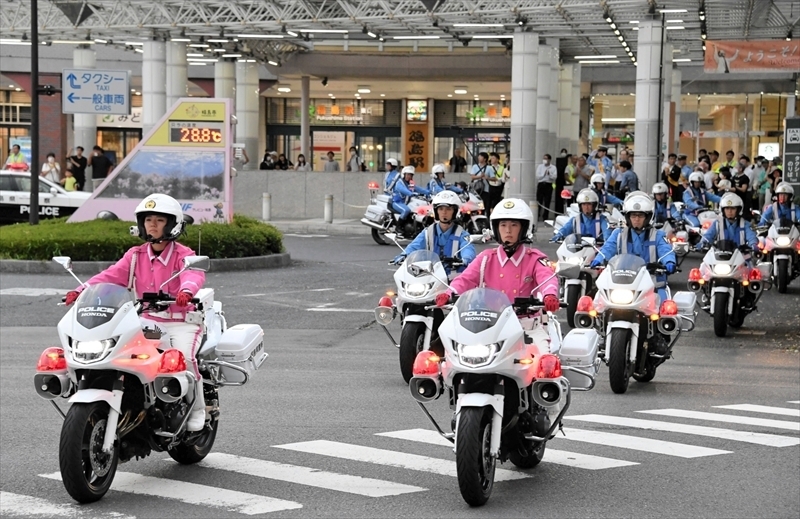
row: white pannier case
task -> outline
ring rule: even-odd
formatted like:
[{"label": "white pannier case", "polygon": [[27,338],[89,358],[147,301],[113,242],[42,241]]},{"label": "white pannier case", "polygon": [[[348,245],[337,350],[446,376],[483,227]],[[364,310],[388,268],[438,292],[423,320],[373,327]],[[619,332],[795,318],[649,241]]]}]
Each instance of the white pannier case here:
[{"label": "white pannier case", "polygon": [[[572,329],[564,339],[559,354],[562,365],[573,367],[587,372],[595,376],[599,368],[599,361],[597,357],[600,339],[598,333],[593,329]],[[587,377],[565,369],[562,375],[567,378],[572,388],[589,388],[592,381]]]},{"label": "white pannier case", "polygon": [[[249,374],[258,369],[267,357],[263,344],[263,331],[260,326],[253,324],[240,324],[228,328],[223,334],[216,348],[217,359],[245,368]],[[244,376],[240,372],[223,366],[220,371],[228,383],[244,382]]]}]

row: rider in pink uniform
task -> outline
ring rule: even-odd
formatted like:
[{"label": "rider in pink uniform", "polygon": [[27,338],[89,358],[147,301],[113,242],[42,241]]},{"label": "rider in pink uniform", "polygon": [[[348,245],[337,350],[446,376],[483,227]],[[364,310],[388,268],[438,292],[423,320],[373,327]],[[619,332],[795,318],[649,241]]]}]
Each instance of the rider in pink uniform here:
[{"label": "rider in pink uniform", "polygon": [[[183,216],[180,204],[174,198],[161,194],[154,194],[145,198],[135,209],[139,234],[147,242],[128,250],[122,258],[109,268],[91,278],[83,285],[68,293],[65,300],[68,305],[73,303],[85,287],[101,283],[109,283],[132,288],[137,298],[141,298],[144,292],[157,293],[162,284],[183,268],[183,258],[196,255],[193,250],[175,241],[183,233],[184,225]],[[157,327],[167,332],[172,347],[180,349],[196,378],[193,412],[187,422],[187,431],[202,430],[205,422],[205,406],[201,379],[196,360],[196,353],[202,334],[202,326],[185,322],[187,312],[194,310],[191,300],[204,284],[206,274],[201,271],[187,270],[164,286],[163,292],[175,298],[176,302],[161,312],[149,311],[141,314],[142,325],[149,328]]]}]

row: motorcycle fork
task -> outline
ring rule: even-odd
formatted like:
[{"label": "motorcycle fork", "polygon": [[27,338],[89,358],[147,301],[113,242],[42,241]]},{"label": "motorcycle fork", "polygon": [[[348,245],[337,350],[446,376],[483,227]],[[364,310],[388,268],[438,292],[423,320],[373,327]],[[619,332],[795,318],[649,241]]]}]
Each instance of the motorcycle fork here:
[{"label": "motorcycle fork", "polygon": [[[644,319],[640,317],[639,327],[640,329],[640,333],[638,338],[638,342],[636,346],[637,350],[636,363],[635,362],[636,367],[635,372],[640,373],[644,372],[646,362],[649,355],[649,340],[654,337],[655,331],[653,322],[648,319],[646,326],[643,326]],[[641,330],[646,330],[646,335],[641,333]]]},{"label": "motorcycle fork", "polygon": [[[117,427],[120,414],[112,405],[109,405],[109,414],[107,420],[102,449],[103,453],[110,453],[112,452],[117,433]],[[124,391],[123,389],[124,383],[124,375],[120,375],[118,379],[115,382],[112,390],[112,394],[115,400],[118,402],[117,407],[121,407],[122,399]]]}]

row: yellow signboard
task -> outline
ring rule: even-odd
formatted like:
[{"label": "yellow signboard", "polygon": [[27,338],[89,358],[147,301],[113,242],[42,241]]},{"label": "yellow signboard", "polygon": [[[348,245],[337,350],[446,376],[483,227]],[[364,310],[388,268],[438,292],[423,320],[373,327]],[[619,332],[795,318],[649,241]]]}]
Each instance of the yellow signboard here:
[{"label": "yellow signboard", "polygon": [[184,147],[224,147],[227,140],[227,124],[228,116],[225,103],[216,101],[209,102],[198,100],[196,101],[184,101],[177,105],[169,116],[153,134],[147,139],[145,146]]}]

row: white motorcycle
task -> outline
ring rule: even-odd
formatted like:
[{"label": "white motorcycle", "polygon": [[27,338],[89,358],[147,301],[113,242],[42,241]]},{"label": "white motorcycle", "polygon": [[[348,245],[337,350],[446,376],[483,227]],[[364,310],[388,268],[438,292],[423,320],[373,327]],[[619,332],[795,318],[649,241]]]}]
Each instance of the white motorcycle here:
[{"label": "white motorcycle", "polygon": [[786,293],[790,282],[800,275],[800,231],[798,225],[787,219],[776,219],[769,228],[764,242],[763,251],[773,266],[774,280],[779,293]]},{"label": "white motorcycle", "polygon": [[567,321],[570,327],[575,327],[574,316],[579,299],[583,296],[593,294],[595,290],[594,283],[597,276],[597,270],[588,267],[596,255],[593,238],[587,237],[581,238],[580,234],[571,234],[564,239],[556,252],[558,261],[562,269],[568,265],[578,265],[581,270],[579,278],[572,279],[559,275],[560,287],[562,295],[562,301],[567,304]]},{"label": "white motorcycle", "polygon": [[[206,422],[202,431],[190,432],[185,429],[194,402],[184,402],[184,396],[194,395],[196,381],[191,365],[193,359],[186,359],[179,350],[171,348],[168,335],[159,328],[143,328],[140,314],[145,310],[166,308],[175,301],[160,291],[172,278],[159,287],[159,293],[146,293],[136,301],[125,287],[104,283],[87,287],[59,323],[57,329],[62,346],[47,348],[38,361],[34,382],[37,394],[50,402],[64,419],[59,442],[59,463],[63,484],[70,495],[80,503],[94,502],[102,498],[111,486],[119,463],[165,451],[180,464],[198,463],[211,451],[217,434],[220,416],[219,387],[244,385],[268,357],[263,347],[263,331],[257,324],[243,324],[227,327],[220,302],[214,300],[213,289],[201,289],[193,300],[197,310],[188,313],[186,322],[203,325],[203,341],[196,356],[202,380],[206,409]],[[208,256],[192,256],[184,259],[184,268],[172,277],[188,269],[206,271],[209,264]],[[54,400],[59,397],[68,398],[72,405],[65,415]],[[75,277],[69,257],[55,257],[56,261]]]},{"label": "white motorcycle", "polygon": [[[566,213],[562,215],[558,215],[554,220],[545,220],[546,224],[553,227],[553,234],[557,233],[571,220],[572,220],[581,213],[577,203],[573,203],[566,207]],[[609,204],[603,213],[608,223],[610,229],[614,229],[624,224],[625,220],[621,212],[613,205]]]},{"label": "white motorcycle", "polygon": [[719,217],[718,212],[711,210],[703,210],[696,215],[699,222],[699,226],[694,226],[685,216],[685,212],[683,219],[687,240],[691,247],[697,247],[700,242],[705,231],[709,229]]},{"label": "white motorcycle", "polygon": [[[571,384],[565,373],[583,380],[574,390],[587,390],[593,388],[596,371],[587,371],[569,365],[566,359],[559,358],[561,335],[559,323],[553,315],[519,318],[516,314],[529,315],[542,308],[542,302],[534,298],[518,298],[512,304],[503,292],[486,288],[476,288],[461,295],[439,329],[445,352],[444,358],[431,351],[421,352],[415,360],[410,392],[439,433],[454,444],[458,482],[462,497],[472,507],[487,503],[492,491],[496,464],[508,460],[518,467],[533,468],[544,456],[546,442],[553,438],[570,404]],[[446,389],[453,416],[451,423],[452,433],[444,433],[423,404],[438,398]],[[590,343],[574,341],[570,359],[583,361],[597,352],[597,340],[592,353]],[[550,344],[535,344],[526,331],[543,326],[546,318]],[[582,355],[575,351],[580,344],[586,347]]]},{"label": "white motorcycle", "polygon": [[462,205],[460,209],[459,221],[462,227],[471,234],[483,234],[490,226],[486,213],[484,203],[479,195],[476,194],[473,189],[469,188],[458,196],[462,199]]},{"label": "white motorcycle", "polygon": [[693,330],[696,314],[694,309],[696,297],[692,292],[678,292],[670,299],[663,301],[658,307],[656,287],[651,274],[667,273],[661,264],[647,264],[638,256],[630,254],[620,254],[612,259],[596,281],[597,293],[594,300],[586,295],[579,300],[575,316],[576,325],[581,328],[596,328],[603,340],[602,356],[609,369],[609,378],[612,391],[616,393],[626,393],[630,376],[640,382],[648,382],[654,378],[657,367],[671,357],[672,349],[681,332]]},{"label": "white motorcycle", "polygon": [[371,182],[367,185],[370,192],[371,201],[362,219],[361,223],[371,228],[371,234],[375,242],[381,245],[390,244],[383,237],[388,233],[403,234],[400,240],[411,242],[425,227],[434,221],[432,207],[425,197],[421,195],[412,197],[408,204],[412,216],[406,223],[403,229],[397,229],[397,215],[392,209],[392,196],[384,193],[379,193],[380,187],[377,182]]},{"label": "white motorcycle", "polygon": [[771,263],[758,263],[755,268],[748,267],[745,256],[735,242],[728,240],[718,240],[707,252],[700,267],[690,270],[688,285],[693,292],[702,294],[700,308],[713,316],[715,336],[722,337],[726,336],[728,324],[736,329],[742,326],[745,316],[756,309],[756,305],[764,291],[770,288]]}]

